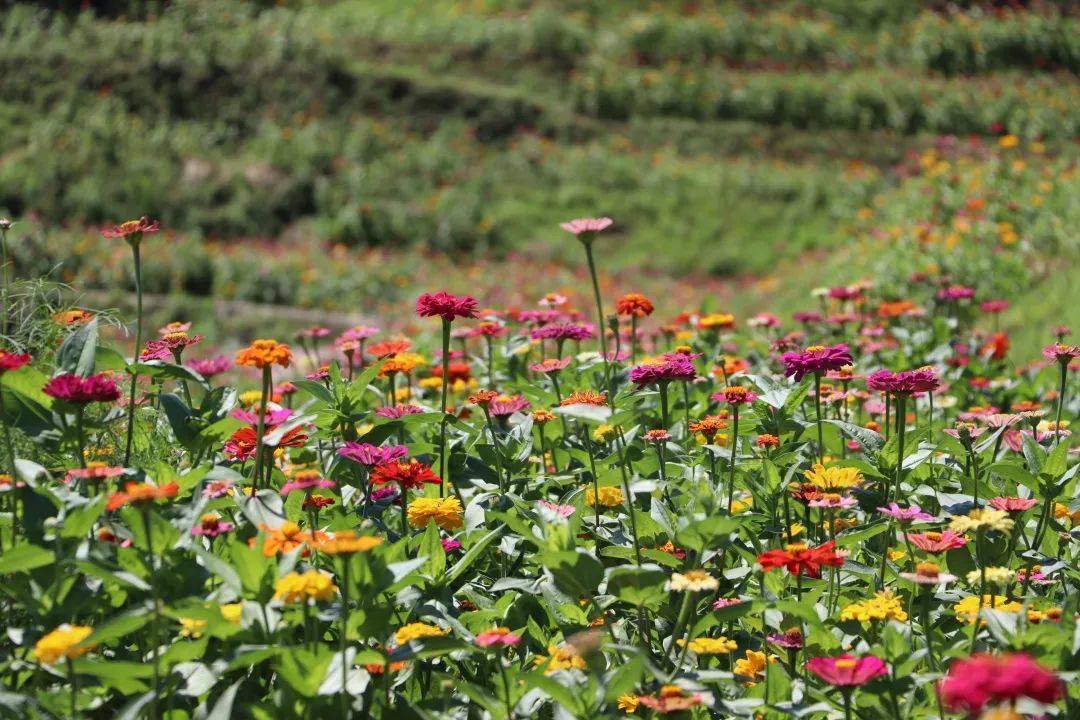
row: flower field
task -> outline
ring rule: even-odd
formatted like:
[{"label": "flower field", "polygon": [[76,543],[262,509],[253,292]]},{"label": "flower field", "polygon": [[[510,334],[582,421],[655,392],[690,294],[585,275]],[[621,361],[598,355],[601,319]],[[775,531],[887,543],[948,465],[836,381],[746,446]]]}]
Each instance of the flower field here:
[{"label": "flower field", "polygon": [[1069,720],[1080,717],[1080,456],[1074,435],[1080,404],[1077,283],[1080,24],[1066,3],[804,2],[622,3],[504,0],[135,3],[111,0],[0,9],[0,612],[0,717],[176,720],[362,718],[453,720],[652,718],[779,720]]},{"label": "flower field", "polygon": [[824,288],[788,325],[771,313],[686,312],[657,323],[654,303],[640,292],[605,298],[595,273],[612,219],[578,219],[562,224],[579,246],[594,292],[542,295],[532,309],[486,308],[474,296],[427,291],[399,312],[427,326],[408,337],[359,324],[334,337],[327,327],[309,327],[291,345],[261,338],[230,356],[204,357],[197,323],[178,321],[150,330],[141,317],[142,252],[161,240],[159,223],[142,218],[103,231],[103,239],[128,245],[136,281],[135,362],[102,341],[100,317],[74,309],[22,324],[38,330],[25,347],[0,352],[5,450],[3,552],[0,558],[9,628],[4,697],[24,716],[275,717],[346,716],[494,717],[659,715],[777,717],[1028,717],[1074,713],[1078,699],[1065,691],[1077,667],[1076,470],[1068,424],[1076,405],[1070,386],[1080,349],[1063,341],[1069,329],[1010,371],[1008,335],[984,329],[1010,304],[975,287],[912,276],[902,297],[867,281]]}]

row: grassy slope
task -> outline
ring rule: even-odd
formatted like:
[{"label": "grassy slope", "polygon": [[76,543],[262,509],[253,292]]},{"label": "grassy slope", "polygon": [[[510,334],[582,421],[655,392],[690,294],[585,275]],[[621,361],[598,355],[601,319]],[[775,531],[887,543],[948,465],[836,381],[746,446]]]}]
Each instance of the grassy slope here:
[{"label": "grassy slope", "polygon": [[[172,226],[223,236],[282,231],[308,213],[291,234],[390,244],[419,239],[447,248],[548,248],[561,258],[576,259],[572,244],[552,244],[557,221],[576,215],[610,213],[623,223],[617,249],[605,259],[614,267],[674,273],[675,280],[689,272],[763,276],[763,282],[731,281],[722,300],[739,310],[786,309],[801,301],[809,288],[875,271],[864,255],[847,255],[848,234],[840,228],[856,210],[895,181],[887,168],[932,143],[930,136],[824,127],[807,130],[745,120],[692,119],[645,111],[627,121],[589,118],[567,93],[568,83],[596,63],[622,62],[646,15],[598,3],[592,17],[546,2],[526,15],[510,3],[463,3],[341,2],[309,7],[297,16],[331,72],[348,75],[353,101],[298,113],[270,82],[255,99],[259,113],[220,124],[219,115],[239,116],[251,98],[216,97],[202,105],[180,104],[188,118],[173,120],[170,108],[140,105],[136,98],[161,100],[127,77],[142,70],[137,52],[128,66],[109,67],[110,51],[103,51],[103,76],[112,83],[109,97],[82,91],[52,102],[44,123],[18,123],[33,108],[11,104],[3,119],[13,126],[0,170],[7,187],[36,187],[16,200],[56,198],[52,218],[100,221],[137,208],[153,210]],[[875,50],[883,32],[903,36],[912,26],[911,12],[879,24],[837,15],[793,15],[795,30],[824,28],[824,54],[789,43],[757,53],[833,67],[839,62],[856,62],[868,78],[875,63],[899,63],[906,75],[921,72],[887,49]],[[1037,317],[1057,317],[1035,293],[1017,303],[1009,316],[1025,328]],[[194,160],[210,165],[209,180],[176,184]],[[734,78],[782,77],[775,68],[766,73],[738,68]],[[678,59],[655,70],[660,80],[681,73]],[[939,81],[981,92],[985,79]],[[267,164],[278,171],[265,185],[250,179]],[[356,225],[368,206],[375,207],[374,229]],[[535,126],[535,133],[504,126],[505,117]],[[70,126],[93,127],[93,146]],[[265,18],[261,27],[277,36],[282,26]],[[117,123],[116,103],[127,104],[127,119]],[[805,13],[807,8],[791,2],[780,13]],[[780,14],[765,29],[792,25]],[[49,173],[12,170],[29,166],[49,167]],[[178,96],[190,82],[181,76],[173,92]],[[1066,283],[1058,288],[1065,299],[1077,294]],[[724,3],[719,14],[739,12],[734,3]],[[232,66],[240,79],[251,63]],[[817,74],[802,67],[791,78]],[[30,201],[21,210],[45,209]]]}]

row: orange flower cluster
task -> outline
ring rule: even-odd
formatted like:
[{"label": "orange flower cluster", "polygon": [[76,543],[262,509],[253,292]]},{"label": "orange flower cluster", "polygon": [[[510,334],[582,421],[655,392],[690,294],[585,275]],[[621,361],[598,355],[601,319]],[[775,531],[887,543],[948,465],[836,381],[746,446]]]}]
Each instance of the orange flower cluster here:
[{"label": "orange flower cluster", "polygon": [[179,490],[177,483],[171,482],[162,486],[158,486],[148,483],[132,483],[126,483],[124,491],[115,493],[110,496],[107,505],[107,510],[111,512],[127,505],[141,505],[151,503],[158,500],[175,498]]},{"label": "orange flower cluster", "polygon": [[277,365],[288,368],[292,362],[292,352],[288,345],[280,343],[272,339],[257,339],[248,347],[238,352],[236,356],[236,365],[256,367],[261,369]]}]

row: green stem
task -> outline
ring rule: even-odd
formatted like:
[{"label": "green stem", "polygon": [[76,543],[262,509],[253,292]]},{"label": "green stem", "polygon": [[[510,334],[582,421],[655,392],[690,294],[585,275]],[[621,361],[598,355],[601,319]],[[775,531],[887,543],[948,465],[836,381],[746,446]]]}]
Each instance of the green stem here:
[{"label": "green stem", "polygon": [[85,451],[85,443],[84,420],[85,405],[80,405],[76,413],[76,428],[78,451],[78,460],[80,468],[86,468]]},{"label": "green stem", "polygon": [[814,376],[815,392],[814,397],[816,418],[818,442],[818,450],[819,462],[824,463],[824,452],[823,429],[821,410],[820,391],[820,382],[821,378],[820,373],[815,372]]},{"label": "green stem", "polygon": [[728,514],[732,515],[735,484],[735,477],[736,455],[738,444],[739,406],[736,404],[732,406],[733,416],[733,430],[730,450],[729,469],[728,503],[727,510]]},{"label": "green stem", "polygon": [[448,466],[446,454],[446,439],[448,388],[450,352],[450,334],[451,322],[443,318],[442,323],[442,372],[441,395],[440,448],[440,497],[444,497],[447,480],[447,472]]},{"label": "green stem", "polygon": [[347,632],[349,624],[350,609],[349,604],[349,567],[352,557],[346,553],[343,558],[341,593],[342,603],[342,624],[340,642],[341,664],[342,664],[341,679],[342,686],[340,695],[341,715],[343,719],[349,717],[348,706],[347,680],[348,672],[348,664],[346,660],[347,640]]},{"label": "green stem", "polygon": [[604,362],[604,368],[605,390],[609,390],[610,365],[607,348],[605,325],[601,294],[596,271],[591,241],[584,243],[588,266],[594,291],[594,295],[597,311],[597,329],[599,336],[602,357]]},{"label": "green stem", "polygon": [[[140,247],[141,237],[136,237],[131,243],[134,265],[134,276],[136,295],[136,327],[133,363],[137,365],[141,347],[143,315],[143,302],[142,279]],[[127,418],[126,442],[124,460],[125,466],[129,465],[133,446],[133,432],[135,408],[135,398],[138,374],[136,370],[131,370],[132,377],[130,387]]]},{"label": "green stem", "polygon": [[149,582],[151,589],[153,608],[151,627],[151,640],[153,691],[150,717],[156,719],[158,715],[158,706],[160,694],[160,672],[158,655],[160,643],[159,635],[160,601],[156,580],[156,565],[153,544],[150,511],[149,507],[143,507],[142,516],[146,537],[149,572]]},{"label": "green stem", "polygon": [[[252,482],[254,491],[258,491],[264,458],[264,449],[263,445],[266,413],[272,379],[271,366],[267,365],[263,369],[261,395],[257,428],[256,448],[254,468]],[[255,497],[254,492],[251,497]]]},{"label": "green stem", "polygon": [[1062,436],[1060,432],[1061,426],[1061,420],[1067,385],[1068,362],[1059,362],[1060,368],[1060,373],[1059,394],[1056,413],[1055,426],[1055,439],[1054,444],[1056,445],[1061,442]]},{"label": "green stem", "polygon": [[898,456],[895,469],[895,473],[893,497],[894,502],[899,500],[901,485],[902,468],[904,459],[906,422],[905,403],[906,399],[904,395],[897,395],[897,412],[898,450]]},{"label": "green stem", "polygon": [[3,387],[0,383],[0,426],[2,426],[4,442],[7,453],[7,467],[10,475],[14,478],[16,474],[16,458],[14,446],[7,418],[7,414],[3,409]]},{"label": "green stem", "polygon": [[662,381],[658,384],[661,406],[662,426],[665,430],[668,426],[669,411],[668,394],[668,385],[666,381]]}]

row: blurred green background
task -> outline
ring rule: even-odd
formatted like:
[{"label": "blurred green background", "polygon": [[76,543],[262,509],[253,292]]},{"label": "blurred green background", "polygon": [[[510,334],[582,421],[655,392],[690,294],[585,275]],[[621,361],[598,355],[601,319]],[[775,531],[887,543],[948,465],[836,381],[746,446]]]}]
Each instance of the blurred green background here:
[{"label": "blurred green background", "polygon": [[[528,302],[551,290],[575,290],[582,280],[578,247],[557,225],[575,216],[611,215],[618,223],[603,245],[609,292],[647,291],[670,313],[700,303],[740,312],[789,310],[805,303],[809,288],[870,277],[904,295],[904,278],[917,271],[979,285],[981,295],[1014,297],[1006,323],[1035,343],[1050,323],[1079,322],[1073,268],[1080,241],[1076,151],[1080,128],[1080,19],[1072,2],[931,2],[872,0],[676,2],[521,0],[399,0],[283,2],[176,1],[20,3],[0,11],[0,212],[19,221],[10,235],[20,276],[47,275],[92,292],[86,303],[123,304],[131,289],[127,248],[99,238],[99,226],[147,214],[168,229],[146,243],[147,283],[162,319],[193,315],[229,335],[403,312],[419,289],[473,290],[488,304]],[[293,314],[263,309],[266,304],[300,309]]]}]

